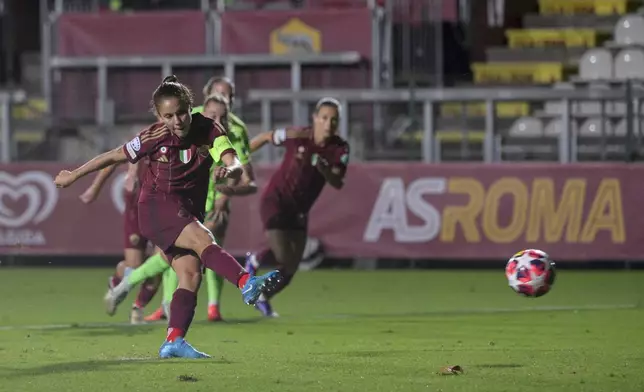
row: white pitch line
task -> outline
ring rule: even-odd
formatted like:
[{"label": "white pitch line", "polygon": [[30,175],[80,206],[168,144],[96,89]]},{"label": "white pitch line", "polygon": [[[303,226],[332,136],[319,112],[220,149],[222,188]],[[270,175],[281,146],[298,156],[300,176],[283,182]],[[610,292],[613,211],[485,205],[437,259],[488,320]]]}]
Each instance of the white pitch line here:
[{"label": "white pitch line", "polygon": [[[467,315],[536,312],[561,311],[581,311],[604,310],[635,309],[639,306],[636,304],[611,304],[605,305],[565,306],[541,306],[517,308],[489,308],[450,310],[439,310],[423,312],[391,314],[387,313],[380,314],[331,314],[308,317],[311,319],[342,319],[380,317],[407,317],[426,316],[449,315]],[[116,323],[83,323],[61,324],[25,325],[16,325],[0,326],[0,331],[27,330],[43,330],[109,328],[116,327],[123,328],[147,326],[160,325],[165,325],[165,322],[153,322],[144,324]],[[279,319],[292,319],[287,316]],[[293,319],[304,318],[295,316]]]}]

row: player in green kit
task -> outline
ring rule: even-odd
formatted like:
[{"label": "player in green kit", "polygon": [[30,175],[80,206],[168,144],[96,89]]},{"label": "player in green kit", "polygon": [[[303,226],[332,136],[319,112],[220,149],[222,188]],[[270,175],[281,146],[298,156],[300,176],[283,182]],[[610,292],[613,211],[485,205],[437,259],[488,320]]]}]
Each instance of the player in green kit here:
[{"label": "player in green kit", "polygon": [[[222,113],[221,107],[213,97],[222,96],[231,104],[234,98],[234,84],[230,79],[223,77],[212,77],[204,88],[203,92],[206,98],[204,105],[193,109],[193,113],[201,113],[206,117],[217,119],[227,117],[229,132],[227,136],[231,142],[244,169],[242,179],[218,184],[213,181],[209,183],[208,198],[206,204],[206,217],[204,224],[215,236],[219,245],[224,243],[230,213],[229,200],[230,196],[241,196],[253,194],[257,191],[251,164],[249,141],[245,124],[236,116],[230,112]],[[207,269],[205,275],[208,294],[208,321],[221,321],[220,302],[224,279],[213,271]],[[172,293],[176,287],[176,275],[172,269],[167,269],[164,273],[163,285],[164,295],[164,304],[172,297]],[[145,321],[153,321],[161,319],[167,314],[167,306],[163,306],[147,317]],[[213,167],[222,164],[217,161]],[[144,278],[143,274],[139,279]]]}]

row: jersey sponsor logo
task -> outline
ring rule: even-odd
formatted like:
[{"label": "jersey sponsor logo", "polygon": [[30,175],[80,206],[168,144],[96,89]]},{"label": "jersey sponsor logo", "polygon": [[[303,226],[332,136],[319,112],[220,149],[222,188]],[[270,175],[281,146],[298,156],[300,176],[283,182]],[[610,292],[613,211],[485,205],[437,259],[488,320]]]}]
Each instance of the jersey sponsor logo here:
[{"label": "jersey sponsor logo", "polygon": [[131,141],[126,144],[126,149],[131,159],[135,159],[137,156],[137,152],[140,151],[141,147],[141,142],[139,137],[138,136],[134,138]]},{"label": "jersey sponsor logo", "polygon": [[46,220],[53,212],[58,200],[58,191],[53,182],[53,178],[47,173],[40,171],[28,171],[15,175],[0,170],[0,246],[30,245],[28,246],[46,245],[46,239],[43,232],[34,226]]},{"label": "jersey sponsor logo", "polygon": [[185,164],[189,163],[191,161],[192,157],[192,150],[190,149],[186,149],[184,150],[180,150],[179,157],[180,161]]},{"label": "jersey sponsor logo", "polygon": [[159,157],[157,161],[163,163],[168,163],[169,161],[167,157],[168,156],[162,155],[164,156]]}]

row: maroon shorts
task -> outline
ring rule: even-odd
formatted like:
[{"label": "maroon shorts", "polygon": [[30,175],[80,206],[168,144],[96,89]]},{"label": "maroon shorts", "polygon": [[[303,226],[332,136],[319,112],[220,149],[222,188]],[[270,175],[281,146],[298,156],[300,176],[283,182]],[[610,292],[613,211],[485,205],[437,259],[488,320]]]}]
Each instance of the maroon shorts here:
[{"label": "maroon shorts", "polygon": [[293,208],[286,207],[276,199],[271,197],[262,197],[260,204],[260,214],[265,230],[300,230],[307,231],[308,225],[308,212],[300,212]]},{"label": "maroon shorts", "polygon": [[138,192],[133,194],[129,193],[125,194],[124,228],[124,249],[129,249],[146,250],[148,241],[146,237],[142,235],[139,229],[138,212]]},{"label": "maroon shorts", "polygon": [[139,204],[139,224],[142,234],[163,251],[170,262],[174,259],[180,256],[194,253],[189,250],[176,247],[174,243],[184,228],[189,224],[196,221],[203,221],[203,209],[205,202],[200,204],[202,208],[195,208],[194,204],[189,200],[165,194],[152,194],[145,197]]}]

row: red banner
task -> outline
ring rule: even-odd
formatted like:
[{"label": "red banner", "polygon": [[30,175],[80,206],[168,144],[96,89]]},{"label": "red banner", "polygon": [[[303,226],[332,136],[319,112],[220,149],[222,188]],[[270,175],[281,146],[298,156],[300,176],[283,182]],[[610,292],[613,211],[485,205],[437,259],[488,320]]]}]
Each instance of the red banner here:
[{"label": "red banner", "polygon": [[133,14],[123,13],[63,13],[56,22],[58,39],[57,54],[63,56],[125,56],[202,54],[206,52],[206,15],[199,11],[174,11],[170,12],[138,12]]},{"label": "red banner", "polygon": [[[613,164],[556,165],[552,164],[505,164],[493,165],[451,164],[439,165],[378,163],[351,165],[345,188],[340,191],[327,188],[312,212],[310,220],[311,235],[321,239],[331,256],[442,259],[504,259],[521,249],[529,247],[540,248],[560,260],[644,260],[644,215],[640,211],[644,166]],[[69,189],[59,190],[53,186],[52,176],[64,167],[60,164],[5,165],[0,172],[0,253],[104,255],[122,253],[122,174],[115,175],[95,204],[84,206],[77,198],[91,180],[86,178]],[[263,245],[263,233],[259,218],[258,195],[235,199],[226,247],[233,254],[240,255]],[[268,166],[257,169],[260,187],[274,170]]]},{"label": "red banner", "polygon": [[222,15],[222,53],[229,54],[268,53],[279,55],[294,53],[315,53],[356,51],[366,58],[370,58],[372,53],[371,42],[372,44],[371,11],[367,8],[350,8],[346,9],[309,9],[281,11],[249,11],[227,12]]}]

